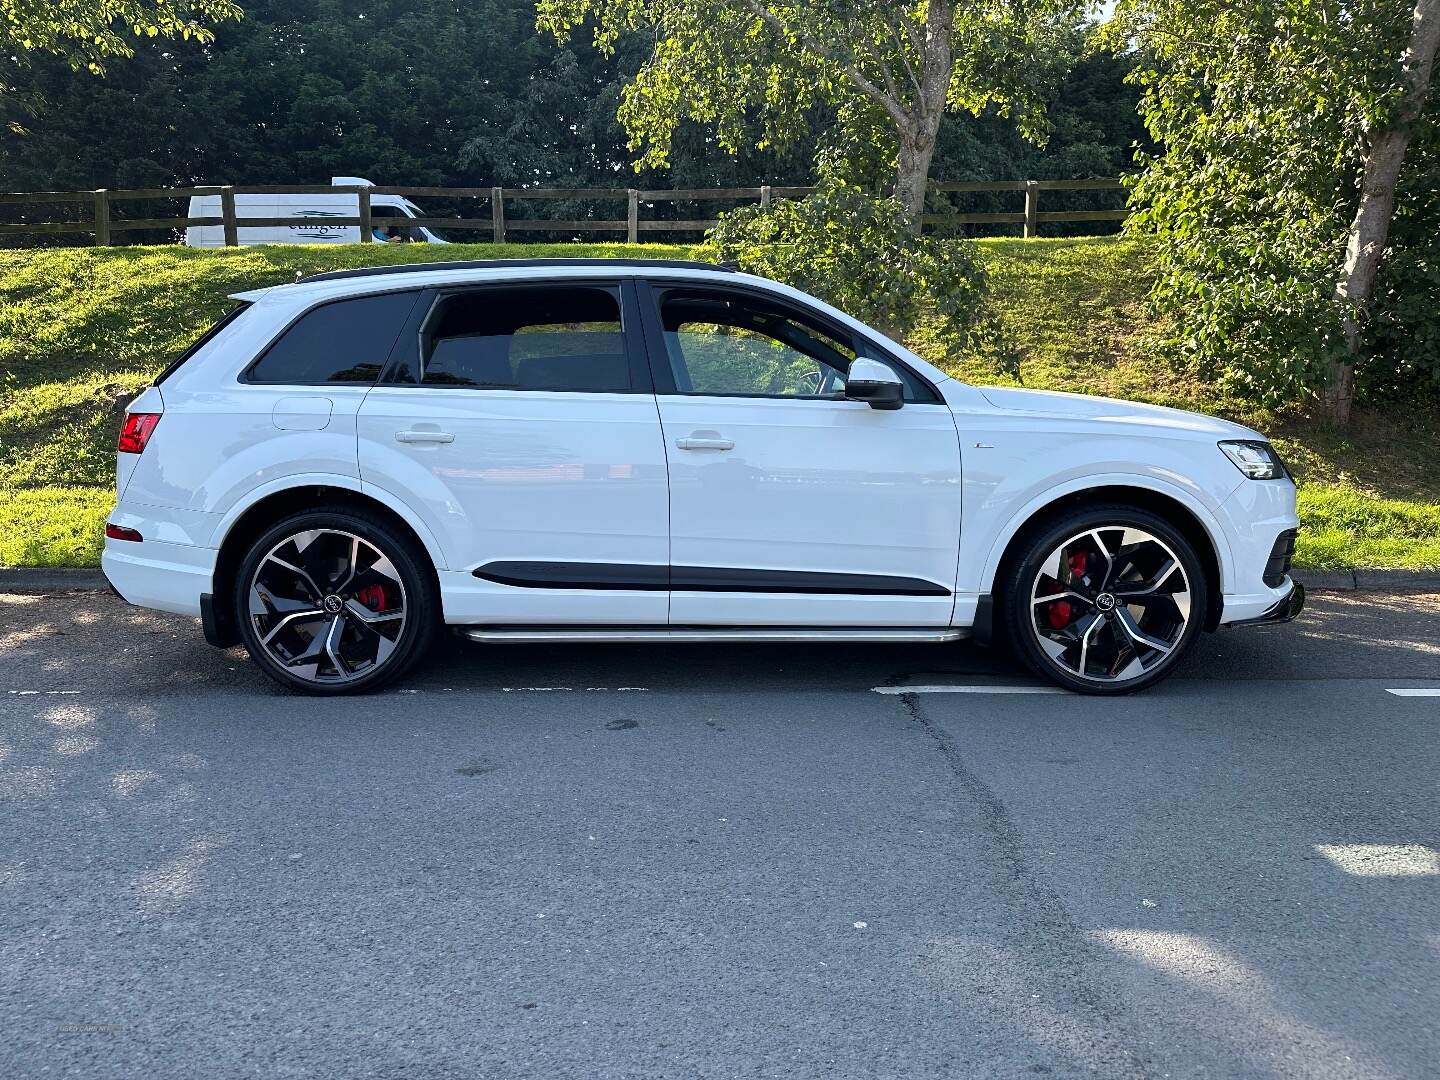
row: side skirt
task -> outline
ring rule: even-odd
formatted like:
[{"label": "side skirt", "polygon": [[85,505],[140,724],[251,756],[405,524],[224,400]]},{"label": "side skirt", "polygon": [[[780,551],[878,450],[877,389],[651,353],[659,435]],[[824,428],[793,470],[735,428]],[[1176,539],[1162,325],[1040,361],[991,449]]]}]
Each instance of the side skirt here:
[{"label": "side skirt", "polygon": [[586,628],[582,627],[456,627],[457,632],[470,640],[487,644],[590,643],[737,643],[865,642],[872,643],[942,643],[958,641],[969,636],[969,629],[950,627],[845,628],[753,627]]}]

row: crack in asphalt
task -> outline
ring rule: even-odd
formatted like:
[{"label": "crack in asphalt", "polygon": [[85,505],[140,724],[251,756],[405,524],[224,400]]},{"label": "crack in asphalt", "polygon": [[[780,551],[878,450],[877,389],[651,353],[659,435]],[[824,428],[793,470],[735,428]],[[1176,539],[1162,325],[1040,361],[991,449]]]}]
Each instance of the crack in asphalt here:
[{"label": "crack in asphalt", "polygon": [[[1025,842],[1000,798],[966,763],[951,734],[928,717],[916,694],[898,696],[909,720],[940,753],[961,794],[978,809],[982,827],[994,841],[1027,910],[1028,928],[1040,939],[1043,963],[1053,971],[1058,964],[1064,973],[1060,976],[1072,995],[1097,1021],[1098,1049],[1115,1070],[1107,1075],[1143,1077],[1152,1076],[1147,1056],[1140,1050],[1119,987],[1099,985],[1088,968],[1104,963],[1105,958],[1089,940],[1084,930],[1071,918],[1059,894],[1042,882],[1025,855]],[[1127,1016],[1116,1016],[1116,1004]]]}]

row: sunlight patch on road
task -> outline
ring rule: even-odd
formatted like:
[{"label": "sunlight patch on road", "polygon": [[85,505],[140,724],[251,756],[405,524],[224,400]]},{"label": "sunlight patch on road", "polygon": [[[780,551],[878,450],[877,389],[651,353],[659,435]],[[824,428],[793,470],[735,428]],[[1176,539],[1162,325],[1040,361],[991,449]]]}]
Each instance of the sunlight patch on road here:
[{"label": "sunlight patch on road", "polygon": [[1440,876],[1440,852],[1423,845],[1352,844],[1348,845],[1315,845],[1314,850],[1344,872],[1359,877],[1409,877]]},{"label": "sunlight patch on road", "polygon": [[160,782],[162,778],[157,771],[146,769],[119,771],[111,778],[111,786],[115,793],[123,797],[133,797],[141,793],[148,785]]},{"label": "sunlight patch on road", "polygon": [[1092,938],[1116,953],[1138,961],[1154,971],[1187,987],[1187,996],[1198,991],[1209,995],[1218,1009],[1203,1009],[1196,1012],[1197,1024],[1209,1037],[1229,1042],[1237,1051],[1251,1057],[1257,1073],[1273,1074],[1277,1060],[1286,1062],[1286,1075],[1323,1075],[1337,1078],[1387,1078],[1395,1075],[1360,1044],[1309,1022],[1287,1010],[1264,973],[1235,952],[1196,934],[1133,928],[1094,930]]},{"label": "sunlight patch on road", "polygon": [[154,869],[142,873],[132,883],[132,887],[140,897],[142,907],[152,911],[170,909],[198,891],[202,872],[211,859],[212,854],[222,848],[226,842],[221,838],[202,836],[188,842],[183,852]]}]

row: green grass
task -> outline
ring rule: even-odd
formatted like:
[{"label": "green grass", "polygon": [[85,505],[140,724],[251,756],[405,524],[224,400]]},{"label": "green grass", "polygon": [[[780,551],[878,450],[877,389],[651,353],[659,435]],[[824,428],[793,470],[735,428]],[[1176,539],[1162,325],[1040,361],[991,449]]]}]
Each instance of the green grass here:
[{"label": "green grass", "polygon": [[[694,257],[690,246],[540,245],[274,246],[225,250],[194,250],[176,247],[0,251],[0,565],[93,565],[99,557],[99,529],[112,498],[114,439],[124,404],[225,309],[231,293],[294,280],[297,275],[357,266],[458,258],[600,256]],[[983,256],[992,280],[1002,338],[1019,362],[1018,381],[995,355],[951,355],[938,337],[922,328],[909,344],[960,379],[1100,394],[1210,412],[1271,432],[1301,483],[1302,536],[1297,557],[1300,564],[1321,568],[1440,567],[1440,469],[1436,469],[1440,411],[1411,403],[1358,410],[1351,428],[1341,431],[1298,412],[1278,413],[1256,408],[1209,382],[1166,367],[1144,344],[1154,325],[1146,308],[1146,259],[1141,242],[1116,238],[981,241]]]},{"label": "green grass", "polygon": [[48,486],[32,489],[19,488],[0,492],[0,566],[81,567],[98,565],[105,519],[114,502],[113,490],[94,486]]}]

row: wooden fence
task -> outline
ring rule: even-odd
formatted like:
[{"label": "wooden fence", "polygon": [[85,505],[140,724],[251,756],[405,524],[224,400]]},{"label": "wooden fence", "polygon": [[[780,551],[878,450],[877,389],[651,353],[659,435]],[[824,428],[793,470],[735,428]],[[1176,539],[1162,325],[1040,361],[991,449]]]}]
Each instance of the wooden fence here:
[{"label": "wooden fence", "polygon": [[[663,203],[758,200],[764,206],[773,198],[799,198],[814,192],[813,186],[781,186],[656,190],[611,188],[392,187],[300,185],[256,186],[211,185],[186,188],[104,189],[89,191],[0,193],[0,206],[76,205],[72,220],[0,223],[0,236],[90,234],[98,247],[116,243],[117,234],[136,231],[223,225],[225,246],[237,246],[239,227],[288,227],[307,220],[295,217],[263,218],[236,217],[237,195],[316,194],[352,194],[358,197],[357,217],[326,217],[327,226],[358,227],[361,242],[371,242],[374,221],[440,228],[490,231],[495,243],[505,243],[513,232],[616,232],[634,244],[646,233],[699,231],[714,227],[715,219],[642,218],[641,209]],[[933,184],[931,189],[943,193],[1012,193],[1023,196],[1023,208],[1012,212],[926,214],[924,224],[1020,224],[1024,237],[1038,236],[1041,224],[1059,222],[1112,222],[1126,219],[1126,209],[1039,211],[1040,192],[1122,191],[1120,179],[949,182]],[[370,198],[377,194],[422,198],[489,200],[489,217],[374,218]],[[612,201],[626,205],[626,217],[611,219],[506,218],[506,203],[532,200]],[[118,217],[114,212],[116,202],[190,198],[194,196],[219,196],[221,215],[205,217]]]}]

